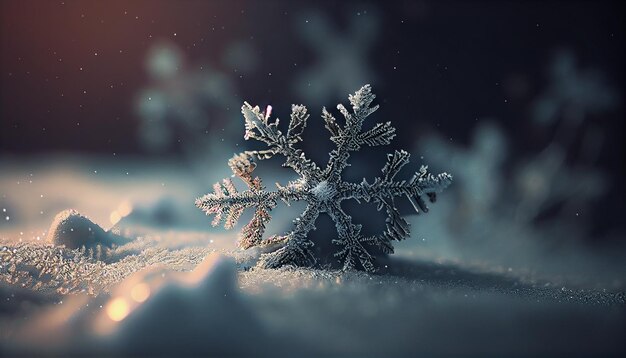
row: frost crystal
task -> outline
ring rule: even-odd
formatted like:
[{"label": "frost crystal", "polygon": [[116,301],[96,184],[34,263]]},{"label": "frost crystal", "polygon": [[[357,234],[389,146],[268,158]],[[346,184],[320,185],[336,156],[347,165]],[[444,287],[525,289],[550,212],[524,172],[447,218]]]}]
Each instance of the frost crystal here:
[{"label": "frost crystal", "polygon": [[[374,271],[373,256],[367,249],[375,246],[385,253],[393,253],[392,240],[402,240],[410,235],[409,224],[400,214],[394,203],[395,196],[406,196],[418,213],[428,211],[423,196],[434,202],[437,194],[451,184],[452,176],[446,173],[432,175],[424,165],[409,181],[393,181],[394,177],[409,160],[409,152],[397,151],[387,155],[387,162],[382,169],[382,175],[369,184],[365,179],[360,183],[344,182],[341,177],[342,172],[348,165],[349,153],[359,150],[362,145],[373,146],[388,145],[395,136],[395,129],[390,122],[378,123],[370,130],[362,131],[364,119],[377,110],[378,106],[370,106],[375,97],[369,85],[365,85],[353,95],[349,96],[352,112],[340,104],[336,107],[346,120],[342,126],[324,107],[322,116],[336,148],[330,152],[330,158],[325,168],[319,167],[305,156],[302,150],[294,147],[300,141],[309,116],[306,107],[299,105],[292,105],[291,119],[285,136],[278,128],[279,120],[270,121],[271,107],[264,113],[244,101],[242,111],[245,121],[245,139],[253,139],[266,143],[269,148],[258,151],[247,151],[235,156],[228,163],[235,174],[245,182],[249,189],[239,193],[230,179],[214,184],[214,192],[197,199],[195,205],[208,214],[215,214],[214,227],[224,220],[226,229],[232,228],[246,208],[255,207],[254,217],[241,231],[238,244],[241,248],[270,247],[276,250],[262,255],[258,266],[265,268],[277,268],[285,265],[312,266],[317,262],[311,250],[314,244],[307,237],[320,213],[327,213],[335,223],[338,237],[331,241],[341,248],[335,253],[345,269],[362,268],[368,271]],[[379,236],[361,236],[362,225],[354,224],[351,217],[341,207],[340,203],[347,199],[373,201],[379,210],[384,208],[387,214],[386,231]],[[266,191],[259,177],[251,177],[257,161],[270,158],[278,153],[286,158],[283,166],[292,168],[300,177],[284,186],[277,184],[277,191]],[[270,219],[270,212],[277,204],[279,199],[289,205],[290,201],[307,201],[307,206],[303,213],[294,220],[295,228],[281,237],[276,235],[262,239],[266,225]]]}]

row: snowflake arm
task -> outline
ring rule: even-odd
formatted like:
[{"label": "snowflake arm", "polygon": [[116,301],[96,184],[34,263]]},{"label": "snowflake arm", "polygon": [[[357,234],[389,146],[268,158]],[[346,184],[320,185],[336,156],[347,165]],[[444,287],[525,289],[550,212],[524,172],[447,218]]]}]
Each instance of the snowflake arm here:
[{"label": "snowflake arm", "polygon": [[276,206],[279,199],[288,204],[290,200],[296,201],[304,199],[304,192],[300,186],[293,182],[283,188],[277,184],[278,190],[273,192],[266,191],[259,177],[252,178],[251,174],[256,166],[252,156],[247,152],[235,156],[229,161],[229,165],[235,174],[248,186],[249,190],[238,192],[236,188],[230,179],[224,179],[222,183],[213,184],[214,192],[197,199],[195,204],[208,215],[215,214],[212,225],[217,226],[224,220],[226,229],[233,228],[245,209],[251,207],[255,207],[255,212],[251,221],[243,228],[239,238],[239,246],[245,249],[260,245],[266,224],[271,219],[270,212]]},{"label": "snowflake arm", "polygon": [[383,177],[379,177],[375,178],[373,183],[368,183],[365,179],[359,184],[349,183],[343,182],[340,186],[341,195],[342,199],[349,199],[364,200],[368,202],[371,200],[378,201],[384,197],[392,198],[395,196],[406,196],[419,214],[420,210],[427,213],[428,209],[422,197],[424,195],[428,196],[431,202],[436,201],[436,194],[441,192],[452,183],[452,176],[446,172],[435,175],[428,172],[428,166],[422,166],[419,171],[415,173],[411,180],[407,181],[392,181],[397,173],[409,160],[409,153],[402,151],[396,151],[393,155],[389,154],[387,163],[383,169]]},{"label": "snowflake arm", "polygon": [[286,159],[284,166],[290,167],[298,174],[303,177],[310,178],[314,178],[318,176],[319,169],[315,163],[306,158],[302,150],[294,148],[294,144],[302,140],[301,135],[306,126],[306,122],[309,116],[305,107],[296,105],[292,106],[291,122],[286,136],[278,129],[279,119],[276,119],[273,123],[269,121],[271,113],[271,106],[268,106],[266,113],[262,113],[258,106],[253,107],[245,101],[242,109],[242,113],[245,119],[245,125],[246,131],[244,137],[246,140],[253,139],[266,143],[269,148],[263,151],[255,151],[247,152],[248,154],[261,160],[270,158],[277,154],[283,155]]},{"label": "snowflake arm", "polygon": [[338,202],[334,202],[329,205],[328,213],[335,223],[339,235],[338,239],[333,240],[334,245],[335,244],[344,246],[334,256],[339,258],[343,265],[344,270],[354,269],[358,260],[364,269],[368,271],[374,271],[373,258],[362,244],[368,240],[360,236],[362,225],[356,225],[352,223],[352,218],[342,210]]},{"label": "snowflake arm", "polygon": [[369,107],[376,96],[371,93],[371,86],[365,85],[353,95],[349,95],[349,100],[352,105],[353,113],[351,113],[341,104],[337,105],[337,108],[342,114],[345,119],[345,127],[341,128],[334,117],[324,108],[322,116],[326,123],[326,127],[331,133],[331,139],[338,147],[331,151],[329,161],[326,170],[327,181],[331,182],[338,181],[343,170],[349,165],[348,161],[351,151],[358,151],[363,143],[372,146],[376,145],[389,144],[395,135],[395,128],[391,127],[389,122],[382,124],[378,124],[371,130],[361,134],[362,125],[365,119],[379,108],[379,106]]},{"label": "snowflake arm", "polygon": [[313,242],[308,239],[307,235],[310,231],[315,229],[315,222],[320,212],[318,207],[314,205],[308,205],[304,212],[299,217],[294,220],[295,229],[284,236],[275,236],[267,240],[272,243],[285,243],[282,247],[275,251],[270,253],[263,254],[259,263],[259,267],[266,268],[278,268],[287,265],[292,265],[309,267],[314,265],[316,261],[315,257],[310,249],[314,246]]},{"label": "snowflake arm", "polygon": [[427,196],[430,201],[434,203],[437,194],[450,185],[452,178],[448,173],[442,173],[436,176],[427,172],[427,167],[422,166],[410,181],[393,181],[394,177],[409,160],[410,154],[404,151],[396,151],[393,155],[389,153],[387,162],[382,170],[383,176],[375,178],[372,184],[368,183],[365,179],[359,184],[342,182],[339,187],[339,200],[353,199],[376,203],[379,211],[384,208],[387,214],[386,229],[382,234],[364,238],[358,241],[341,239],[334,242],[345,247],[336,254],[342,257],[345,265],[353,266],[357,258],[368,272],[366,265],[370,265],[369,256],[362,253],[363,244],[376,245],[383,253],[394,253],[393,240],[400,241],[410,236],[410,225],[400,214],[395,205],[395,196],[405,196],[413,206],[416,212],[428,212],[428,208],[422,196]]}]

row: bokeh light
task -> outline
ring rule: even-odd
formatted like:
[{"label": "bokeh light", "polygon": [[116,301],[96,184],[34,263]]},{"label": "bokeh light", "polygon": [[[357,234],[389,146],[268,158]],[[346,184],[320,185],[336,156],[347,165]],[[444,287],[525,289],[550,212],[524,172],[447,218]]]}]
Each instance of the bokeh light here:
[{"label": "bokeh light", "polygon": [[109,318],[114,321],[118,322],[124,319],[128,315],[130,311],[130,307],[126,299],[119,297],[121,298],[116,298],[112,300],[107,304],[106,308],[106,312]]}]

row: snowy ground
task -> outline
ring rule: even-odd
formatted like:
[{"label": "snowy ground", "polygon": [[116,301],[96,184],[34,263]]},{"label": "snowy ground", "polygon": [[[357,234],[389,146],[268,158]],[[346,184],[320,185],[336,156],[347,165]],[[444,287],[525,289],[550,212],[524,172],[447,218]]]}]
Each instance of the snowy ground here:
[{"label": "snowy ground", "polygon": [[[198,217],[206,226],[196,225],[193,207],[184,203],[206,189],[177,177],[159,176],[167,189],[161,192],[150,165],[124,182],[125,171],[99,179],[93,171],[108,173],[113,169],[92,164],[95,168],[79,165],[63,171],[24,167],[9,174],[0,172],[4,206],[15,213],[16,224],[5,223],[0,232],[0,354],[10,356],[43,353],[61,356],[102,354],[188,356],[211,353],[216,355],[321,356],[416,356],[603,356],[624,354],[626,330],[623,276],[590,278],[541,270],[541,266],[519,269],[493,264],[489,261],[469,262],[426,252],[418,257],[401,250],[392,259],[380,259],[381,270],[376,274],[305,269],[261,270],[254,268],[257,253],[237,250],[234,245],[236,233],[210,230],[205,218]],[[68,203],[103,227],[125,239],[113,245],[71,250],[48,242],[48,228],[55,213]],[[173,199],[159,209],[159,200],[173,192]],[[34,209],[48,206],[43,215]],[[184,212],[182,220],[172,215]],[[63,185],[50,186],[56,180]]]},{"label": "snowy ground", "polygon": [[[243,253],[213,248],[208,235],[181,232],[141,237],[98,259],[76,250],[70,251],[39,244],[7,245],[2,250],[3,265],[0,275],[2,346],[6,354],[53,352],[63,355],[67,353],[128,353],[169,354],[228,353],[281,355],[290,356],[295,352],[312,354],[405,355],[420,353],[436,355],[480,354],[559,355],[602,353],[618,353],[623,348],[625,293],[564,286],[499,272],[478,271],[463,267],[427,262],[391,260],[380,274],[299,269],[265,270],[249,269],[255,257]],[[116,308],[120,298],[126,299],[127,308]],[[136,292],[143,284],[145,293]],[[175,247],[183,241],[185,248]]]}]

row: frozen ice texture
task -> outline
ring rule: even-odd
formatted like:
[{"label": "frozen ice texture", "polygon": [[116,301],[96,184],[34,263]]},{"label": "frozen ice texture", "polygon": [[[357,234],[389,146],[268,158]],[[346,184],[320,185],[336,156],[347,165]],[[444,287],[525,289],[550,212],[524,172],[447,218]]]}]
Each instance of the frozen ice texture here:
[{"label": "frozen ice texture", "polygon": [[[387,155],[387,162],[382,169],[382,175],[369,182],[352,183],[343,181],[341,174],[348,164],[350,153],[357,151],[363,146],[388,145],[395,136],[395,128],[391,126],[391,122],[377,123],[370,130],[363,130],[363,124],[366,118],[380,107],[371,105],[375,97],[368,84],[349,97],[352,108],[352,113],[340,103],[337,107],[345,119],[345,124],[341,124],[324,107],[322,116],[336,148],[332,152],[325,168],[308,159],[301,149],[294,146],[303,140],[302,135],[309,117],[306,107],[302,105],[293,105],[287,135],[283,134],[278,128],[279,119],[270,122],[271,106],[265,112],[245,102],[241,109],[245,120],[245,140],[253,139],[263,142],[269,147],[265,150],[247,151],[234,156],[229,162],[230,169],[248,186],[248,190],[239,193],[232,181],[228,178],[214,185],[214,191],[196,200],[196,205],[208,214],[215,214],[214,227],[224,220],[227,230],[234,226],[246,208],[256,208],[252,220],[242,229],[238,244],[242,248],[260,247],[269,248],[274,251],[262,255],[258,266],[265,268],[276,268],[288,265],[303,266],[313,266],[318,261],[311,249],[315,244],[306,235],[315,228],[315,222],[320,213],[327,213],[335,224],[338,237],[331,241],[341,248],[335,254],[345,269],[361,268],[367,271],[376,271],[372,247],[387,254],[393,253],[393,240],[402,240],[410,236],[410,225],[399,213],[394,201],[396,196],[405,196],[413,206],[416,212],[428,212],[425,197],[434,202],[437,194],[451,184],[452,176],[446,173],[432,175],[424,165],[410,180],[395,181],[394,177],[409,160],[410,154],[402,150]],[[341,202],[350,199],[376,203],[379,211],[384,208],[388,216],[385,231],[381,235],[365,236],[361,234],[362,225],[352,223],[352,217],[341,208]],[[268,159],[276,155],[283,155],[286,160],[282,166],[292,168],[300,177],[284,186],[277,184],[277,191],[266,191],[259,177],[252,176],[257,160]],[[307,205],[303,213],[294,220],[295,229],[283,235],[275,235],[263,240],[266,225],[271,219],[270,213],[280,199],[288,205],[292,201],[305,201]]]}]

